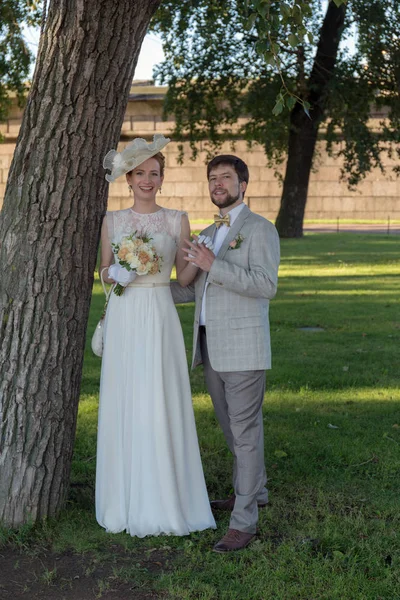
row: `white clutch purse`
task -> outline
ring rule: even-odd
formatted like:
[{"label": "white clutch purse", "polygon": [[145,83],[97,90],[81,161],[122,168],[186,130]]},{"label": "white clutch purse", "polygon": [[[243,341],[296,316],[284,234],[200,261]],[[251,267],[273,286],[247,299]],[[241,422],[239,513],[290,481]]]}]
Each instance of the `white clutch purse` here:
[{"label": "white clutch purse", "polygon": [[103,353],[103,334],[104,318],[99,320],[99,321],[95,329],[91,342],[91,347],[93,352],[96,356],[101,357]]},{"label": "white clutch purse", "polygon": [[91,343],[91,347],[93,352],[96,356],[101,357],[103,353],[104,341],[104,336],[103,338],[104,330],[104,322],[105,318],[106,310],[112,287],[107,291],[103,278],[103,273],[104,269],[100,272],[100,277],[104,293],[106,297],[106,300],[102,315],[96,327],[92,337]]}]

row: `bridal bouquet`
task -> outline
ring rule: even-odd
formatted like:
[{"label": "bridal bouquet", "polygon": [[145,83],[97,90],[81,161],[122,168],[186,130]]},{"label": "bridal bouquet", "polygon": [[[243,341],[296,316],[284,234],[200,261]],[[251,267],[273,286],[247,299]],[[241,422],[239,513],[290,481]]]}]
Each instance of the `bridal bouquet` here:
[{"label": "bridal bouquet", "polygon": [[[139,275],[154,275],[161,271],[162,261],[162,257],[158,255],[155,247],[151,244],[152,238],[145,234],[138,234],[135,230],[131,235],[123,237],[118,244],[112,242],[112,249],[118,260],[119,265],[128,271],[132,271]],[[125,287],[118,283],[114,288],[114,293],[119,296],[124,292]]]}]

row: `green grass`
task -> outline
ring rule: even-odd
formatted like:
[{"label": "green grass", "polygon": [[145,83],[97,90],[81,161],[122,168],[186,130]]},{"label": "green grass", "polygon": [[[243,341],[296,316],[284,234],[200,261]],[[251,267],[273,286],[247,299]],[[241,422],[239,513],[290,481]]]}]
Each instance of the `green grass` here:
[{"label": "green grass", "polygon": [[[93,501],[96,431],[100,360],[91,354],[89,342],[104,303],[99,283],[95,283],[89,326],[69,503],[58,521],[12,533],[2,532],[3,540],[28,551],[40,547],[91,555],[100,561],[114,560],[113,581],[134,582],[142,590],[155,590],[165,597],[192,600],[396,600],[400,599],[400,520],[399,516],[400,478],[400,304],[400,238],[373,235],[315,234],[300,240],[283,240],[278,297],[271,303],[271,329],[273,349],[273,368],[267,375],[267,391],[264,408],[266,464],[272,505],[260,513],[258,540],[243,552],[223,557],[209,551],[228,526],[228,515],[218,516],[218,529],[181,538],[166,537],[135,539],[125,534],[107,535],[95,522]],[[205,389],[200,368],[191,373],[193,397],[204,468],[210,497],[220,497],[229,492],[231,461]],[[189,361],[190,357],[193,305],[179,306]],[[155,571],[145,565],[156,554],[161,567]],[[120,554],[132,556],[132,565],[118,564]],[[322,332],[303,331],[301,327],[320,327]]]}]

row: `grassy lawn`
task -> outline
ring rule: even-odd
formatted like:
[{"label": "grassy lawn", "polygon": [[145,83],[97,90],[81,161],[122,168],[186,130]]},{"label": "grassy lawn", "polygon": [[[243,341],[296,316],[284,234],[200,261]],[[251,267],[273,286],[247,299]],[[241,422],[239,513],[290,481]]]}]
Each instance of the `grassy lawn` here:
[{"label": "grassy lawn", "polygon": [[[209,551],[228,526],[228,515],[217,515],[218,530],[181,538],[165,537],[136,539],[124,534],[108,535],[97,525],[94,516],[95,449],[100,360],[91,354],[89,342],[103,303],[100,285],[95,283],[88,336],[69,504],[58,521],[0,537],[10,551],[39,555],[42,551],[61,557],[74,555],[84,561],[86,570],[78,577],[92,581],[90,598],[172,598],[192,600],[400,600],[400,379],[400,238],[373,235],[315,234],[300,240],[283,240],[279,293],[271,305],[271,327],[273,350],[273,369],[268,374],[264,411],[265,429],[265,450],[271,505],[260,513],[258,540],[242,553],[224,556]],[[191,374],[194,406],[209,497],[222,497],[230,491],[231,460],[205,390],[200,368]],[[190,356],[193,305],[179,306],[189,360]],[[48,566],[41,574],[43,589],[60,587],[60,576]],[[39,595],[34,598],[73,598],[66,596]],[[99,567],[107,564],[108,570],[98,571]]]}]

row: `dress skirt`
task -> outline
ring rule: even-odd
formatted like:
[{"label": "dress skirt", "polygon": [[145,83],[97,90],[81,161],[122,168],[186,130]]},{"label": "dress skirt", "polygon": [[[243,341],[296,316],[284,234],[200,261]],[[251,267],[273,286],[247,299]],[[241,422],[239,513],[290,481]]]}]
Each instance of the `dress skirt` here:
[{"label": "dress skirt", "polygon": [[179,319],[168,283],[151,286],[129,286],[119,298],[112,292],[106,315],[100,391],[96,485],[96,518],[100,525],[110,532],[126,531],[133,536],[141,537],[161,534],[184,535],[215,526],[209,503],[203,472],[195,424],[184,341]]}]

